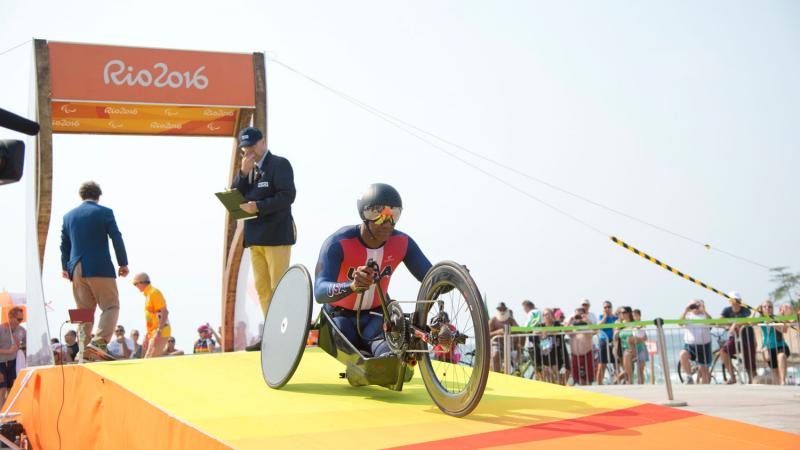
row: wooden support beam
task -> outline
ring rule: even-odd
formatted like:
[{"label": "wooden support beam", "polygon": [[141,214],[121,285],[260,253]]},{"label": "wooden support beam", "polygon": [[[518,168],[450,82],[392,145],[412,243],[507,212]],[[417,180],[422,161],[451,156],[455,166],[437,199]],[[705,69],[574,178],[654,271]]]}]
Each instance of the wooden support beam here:
[{"label": "wooden support beam", "polygon": [[[222,344],[223,351],[232,351],[234,341],[236,293],[242,256],[244,251],[243,244],[243,223],[234,221],[228,216],[226,220],[224,262],[222,292]],[[253,53],[253,60],[255,87],[255,111],[242,111],[237,122],[236,134],[242,128],[248,125],[251,117],[254,126],[258,127],[263,133],[266,140],[268,133],[267,125],[265,57],[263,53]],[[234,145],[229,174],[229,186],[239,169],[241,158],[237,141]]]},{"label": "wooden support beam", "polygon": [[233,240],[226,257],[227,263],[224,272],[223,286],[222,323],[224,324],[222,332],[222,348],[224,352],[233,351],[234,336],[235,328],[235,310],[239,271],[244,250],[243,245],[243,224],[240,220],[235,230]]},{"label": "wooden support beam", "polygon": [[259,128],[263,133],[267,143],[269,142],[268,137],[267,114],[267,101],[266,78],[266,70],[264,53],[254,53],[253,58],[255,86],[255,103],[256,105],[253,126]]},{"label": "wooden support beam", "polygon": [[50,97],[51,93],[51,87],[49,65],[49,52],[46,40],[35,39],[34,44],[36,79],[36,113],[40,128],[36,143],[36,163],[33,175],[36,181],[36,197],[38,246],[40,271],[42,270],[52,208],[52,122]]}]

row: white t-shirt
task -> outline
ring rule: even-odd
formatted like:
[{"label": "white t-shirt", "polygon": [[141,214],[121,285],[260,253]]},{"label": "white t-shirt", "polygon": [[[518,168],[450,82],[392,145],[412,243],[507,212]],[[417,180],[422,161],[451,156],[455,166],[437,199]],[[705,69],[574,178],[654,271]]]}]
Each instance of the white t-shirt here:
[{"label": "white t-shirt", "polygon": [[589,325],[590,324],[597,324],[597,318],[594,313],[589,312],[587,313],[586,313]]},{"label": "white t-shirt", "polygon": [[[707,344],[711,342],[710,326],[699,324],[691,324],[686,326],[684,341],[686,344],[701,345]],[[706,319],[706,315],[692,312],[688,312],[685,316],[685,319],[690,320],[701,320]]]},{"label": "white t-shirt", "polygon": [[[108,343],[107,348],[110,353],[117,358],[123,358],[123,348],[121,344],[117,342],[115,338],[112,338],[112,342]],[[133,341],[129,338],[125,337],[125,341],[128,348],[132,355],[134,350],[134,346]]]}]

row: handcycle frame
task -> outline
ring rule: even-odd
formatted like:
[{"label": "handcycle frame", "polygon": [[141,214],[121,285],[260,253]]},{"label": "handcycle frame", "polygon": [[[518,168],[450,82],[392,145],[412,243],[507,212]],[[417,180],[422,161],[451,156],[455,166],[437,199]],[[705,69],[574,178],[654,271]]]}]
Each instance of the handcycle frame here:
[{"label": "handcycle frame", "polygon": [[[374,289],[381,306],[384,336],[391,351],[382,355],[371,355],[356,348],[336,326],[331,315],[324,306],[310,328],[319,330],[318,346],[346,366],[346,371],[339,377],[346,378],[352,386],[379,385],[395,391],[401,391],[405,382],[410,380],[415,366],[419,365],[424,384],[433,401],[445,413],[459,417],[469,414],[478,404],[485,388],[489,363],[487,315],[483,301],[465,267],[446,261],[433,266],[423,280],[417,301],[398,301],[390,299],[381,287],[379,275],[374,279]],[[449,355],[472,338],[476,347],[470,352],[464,352],[471,355],[469,374],[460,379],[464,383],[460,391],[450,392],[448,386],[457,385],[446,379],[443,385],[430,360],[443,349]],[[467,308],[460,307],[456,315],[464,311],[472,322],[474,336],[469,336],[451,326],[448,315],[444,312],[443,300],[435,298],[457,288]],[[264,359],[270,359],[264,350],[268,347],[264,341],[262,345],[262,370],[268,386],[279,389],[289,380],[301,358],[302,349],[297,355],[291,370],[276,383],[270,383]],[[280,318],[270,318],[273,308],[271,304],[264,326],[264,336],[267,341],[268,323],[273,328]],[[445,378],[453,365],[466,372],[467,363],[446,365],[442,372]],[[415,313],[404,313],[399,303],[415,303]],[[434,304],[440,309],[428,324],[427,318]],[[273,348],[278,365],[285,365],[286,360]],[[308,324],[302,337],[304,343],[308,332]],[[283,279],[276,290],[280,289]]]}]

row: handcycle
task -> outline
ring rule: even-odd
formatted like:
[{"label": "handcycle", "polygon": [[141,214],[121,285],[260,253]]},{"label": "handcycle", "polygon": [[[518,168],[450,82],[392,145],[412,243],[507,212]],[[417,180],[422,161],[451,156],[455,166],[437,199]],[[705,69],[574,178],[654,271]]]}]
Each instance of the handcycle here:
[{"label": "handcycle", "polygon": [[[478,405],[486,386],[489,364],[488,314],[478,289],[465,267],[450,261],[444,261],[433,266],[424,277],[416,300],[402,301],[390,299],[380,286],[380,275],[376,275],[374,289],[380,301],[386,340],[391,352],[381,355],[371,355],[367,349],[355,347],[336,326],[329,313],[323,307],[315,321],[311,322],[313,295],[311,276],[303,265],[294,265],[286,271],[275,290],[263,327],[261,354],[262,373],[268,386],[277,389],[283,387],[293,375],[303,354],[309,329],[318,329],[318,346],[345,365],[346,371],[339,375],[353,386],[379,385],[398,392],[413,375],[415,366],[419,365],[421,377],[431,399],[446,414],[458,417],[466,416]],[[414,313],[404,313],[400,303],[411,303],[415,305]],[[468,363],[455,355],[471,356]]]}]

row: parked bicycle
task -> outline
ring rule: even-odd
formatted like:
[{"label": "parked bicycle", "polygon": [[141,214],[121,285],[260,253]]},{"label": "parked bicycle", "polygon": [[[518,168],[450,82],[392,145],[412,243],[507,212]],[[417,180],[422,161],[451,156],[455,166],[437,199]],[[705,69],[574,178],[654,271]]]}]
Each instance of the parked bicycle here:
[{"label": "parked bicycle", "polygon": [[[720,350],[725,344],[727,340],[727,333],[723,332],[716,333],[712,332],[711,335],[716,342],[716,349],[712,353],[712,361],[709,367],[710,383],[717,384],[721,384],[715,374],[715,369],[719,363],[721,370],[723,383],[727,382],[730,375],[721,360]],[[690,358],[691,376],[692,383],[700,383],[700,376],[698,366],[694,357]],[[734,373],[734,379],[741,380],[738,360],[736,356],[732,355],[733,360],[731,365]],[[686,373],[682,370],[680,361],[677,361],[676,372],[681,383],[685,382]]]}]

